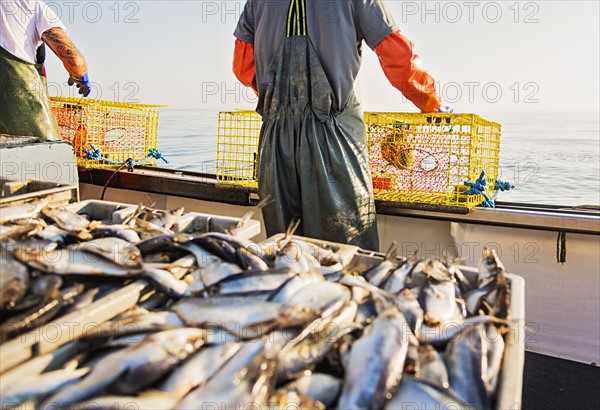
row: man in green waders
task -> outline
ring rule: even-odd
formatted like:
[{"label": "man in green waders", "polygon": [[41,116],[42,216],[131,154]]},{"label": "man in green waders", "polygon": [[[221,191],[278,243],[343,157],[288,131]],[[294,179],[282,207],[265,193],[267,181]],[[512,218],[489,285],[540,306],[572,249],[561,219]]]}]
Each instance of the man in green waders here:
[{"label": "man in green waders", "polygon": [[86,60],[70,39],[64,26],[54,11],[41,0],[0,0],[0,133],[21,136],[35,136],[50,140],[61,140],[58,127],[50,106],[43,63],[45,51],[44,42],[59,57],[70,76],[67,84],[77,86],[81,95],[87,96],[90,92]]},{"label": "man in green waders", "polygon": [[236,40],[233,69],[239,80],[256,91],[259,97],[257,111],[262,117],[258,156],[258,180],[260,197],[270,195],[275,201],[262,210],[268,236],[283,232],[293,218],[300,218],[302,222],[296,234],[359,246],[365,249],[379,250],[376,217],[363,116],[353,88],[361,62],[361,49],[363,40],[376,52],[388,80],[423,112],[439,112],[441,107],[432,76],[425,71],[409,40],[401,35],[389,11],[382,0],[248,0],[234,33]]}]

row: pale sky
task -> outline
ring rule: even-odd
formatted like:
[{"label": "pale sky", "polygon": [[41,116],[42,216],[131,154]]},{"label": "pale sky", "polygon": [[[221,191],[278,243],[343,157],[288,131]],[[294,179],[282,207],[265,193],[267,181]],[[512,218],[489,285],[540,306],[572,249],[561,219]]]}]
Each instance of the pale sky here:
[{"label": "pale sky", "polygon": [[[442,98],[458,112],[490,113],[496,111],[599,111],[599,38],[599,1],[404,1],[388,0],[388,4],[402,32],[414,42],[426,68],[436,77]],[[97,86],[90,97],[108,100],[168,105],[172,107],[218,109],[254,108],[256,103],[251,92],[243,90],[231,71],[235,27],[244,1],[93,0],[46,1],[59,15],[69,30],[71,37],[88,60],[90,80]],[[374,53],[364,45],[363,64],[357,88],[365,110],[416,111],[387,81]],[[66,86],[67,75],[58,59],[49,52],[47,66],[51,95],[72,95],[73,89]]]}]

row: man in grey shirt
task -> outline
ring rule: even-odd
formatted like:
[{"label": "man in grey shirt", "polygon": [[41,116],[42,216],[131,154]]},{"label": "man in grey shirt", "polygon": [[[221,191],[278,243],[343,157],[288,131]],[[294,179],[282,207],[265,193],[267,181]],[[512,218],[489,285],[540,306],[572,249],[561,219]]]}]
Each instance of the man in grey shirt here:
[{"label": "man in grey shirt", "polygon": [[259,168],[258,175],[260,197],[271,195],[276,201],[262,210],[268,235],[283,232],[293,219],[302,220],[297,235],[356,245],[366,249],[379,250],[375,211],[364,124],[359,103],[354,93],[354,83],[360,67],[363,41],[378,54],[384,72],[391,83],[424,112],[440,111],[440,101],[435,89],[434,78],[424,70],[411,42],[401,35],[388,9],[382,0],[248,0],[235,31],[234,73],[242,83],[253,88],[259,97],[257,110],[263,117],[258,156]]}]

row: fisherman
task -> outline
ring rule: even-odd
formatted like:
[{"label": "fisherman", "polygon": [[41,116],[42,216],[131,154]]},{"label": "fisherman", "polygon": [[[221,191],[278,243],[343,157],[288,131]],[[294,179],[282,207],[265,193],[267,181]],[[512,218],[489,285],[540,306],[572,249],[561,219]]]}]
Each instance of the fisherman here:
[{"label": "fisherman", "polygon": [[269,195],[276,201],[262,209],[267,235],[284,232],[292,219],[302,219],[296,234],[332,241],[346,243],[378,251],[378,233],[364,122],[359,101],[354,93],[354,83],[361,64],[362,40],[376,52],[388,81],[423,112],[438,112],[441,108],[433,77],[424,69],[412,43],[401,34],[383,0],[248,0],[235,30],[234,73],[243,84],[253,88],[259,97],[257,111],[263,118],[258,151],[258,172],[259,194],[263,198]]},{"label": "fisherman", "polygon": [[50,140],[61,140],[57,124],[50,107],[44,66],[45,54],[44,42],[58,56],[69,74],[68,85],[75,85],[82,96],[88,96],[91,88],[88,77],[86,60],[68,36],[66,28],[52,9],[41,0],[1,0],[0,8],[0,133],[22,136],[35,136]]}]

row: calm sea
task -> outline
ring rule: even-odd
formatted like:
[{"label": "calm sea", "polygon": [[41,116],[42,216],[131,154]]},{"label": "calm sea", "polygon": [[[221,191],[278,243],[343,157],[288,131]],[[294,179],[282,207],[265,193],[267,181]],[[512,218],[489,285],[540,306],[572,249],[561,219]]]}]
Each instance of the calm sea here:
[{"label": "calm sea", "polygon": [[[499,194],[498,201],[572,206],[581,205],[600,205],[600,116],[598,112],[586,113],[500,113],[483,116],[487,119],[498,122],[502,125],[500,168],[500,179],[514,184],[516,189]],[[218,111],[214,110],[168,108],[160,111],[159,143],[161,152],[169,160],[169,164],[159,164],[163,167],[209,173],[215,173],[218,119]]]}]

